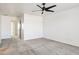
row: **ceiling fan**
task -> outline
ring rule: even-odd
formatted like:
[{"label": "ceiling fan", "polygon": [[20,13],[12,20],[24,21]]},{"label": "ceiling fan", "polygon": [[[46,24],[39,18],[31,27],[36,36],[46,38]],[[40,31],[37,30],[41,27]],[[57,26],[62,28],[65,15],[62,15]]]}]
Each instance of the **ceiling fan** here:
[{"label": "ceiling fan", "polygon": [[42,3],[43,7],[39,6],[41,5],[35,5],[37,6],[42,9],[40,10],[36,10],[31,12],[42,11],[41,15],[42,14],[44,13],[44,11],[49,12],[55,12],[53,10],[49,10],[52,8],[57,6],[56,5],[48,6],[50,7],[45,7],[46,3]]}]

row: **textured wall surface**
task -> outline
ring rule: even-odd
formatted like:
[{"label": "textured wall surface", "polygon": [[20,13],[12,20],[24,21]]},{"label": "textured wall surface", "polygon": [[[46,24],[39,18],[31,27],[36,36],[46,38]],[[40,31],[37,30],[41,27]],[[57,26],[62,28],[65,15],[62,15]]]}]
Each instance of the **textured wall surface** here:
[{"label": "textured wall surface", "polygon": [[73,45],[78,46],[79,46],[79,7],[75,7],[77,8],[68,9],[70,10],[63,11],[59,13],[47,15],[44,20],[44,33],[45,37],[50,39],[62,42]]},{"label": "textured wall surface", "polygon": [[24,14],[24,27],[23,25],[24,31],[24,40],[32,39],[39,38],[43,36],[43,20],[41,16],[30,15],[28,14]]}]

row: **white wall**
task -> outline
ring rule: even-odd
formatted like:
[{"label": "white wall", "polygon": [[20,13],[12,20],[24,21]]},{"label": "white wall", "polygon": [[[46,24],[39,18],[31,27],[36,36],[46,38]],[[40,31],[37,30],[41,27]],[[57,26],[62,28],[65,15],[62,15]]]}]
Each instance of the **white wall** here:
[{"label": "white wall", "polygon": [[11,38],[13,33],[12,34],[12,29],[15,29],[11,27],[11,22],[14,20],[16,20],[16,18],[11,16],[6,16],[2,15],[0,16],[1,26],[1,39]]},{"label": "white wall", "polygon": [[0,43],[1,41],[1,17],[0,19]]},{"label": "white wall", "polygon": [[43,36],[43,25],[42,27],[43,23],[43,20],[41,16],[30,15],[28,14],[24,14],[24,40],[35,39],[35,38],[39,38]]},{"label": "white wall", "polygon": [[48,15],[45,17],[44,18],[44,37],[54,40],[69,44],[77,46],[79,46],[79,7],[77,8],[75,8],[68,10],[55,14]]},{"label": "white wall", "polygon": [[7,16],[1,16],[1,39],[10,38],[11,38],[11,21],[9,17]]}]

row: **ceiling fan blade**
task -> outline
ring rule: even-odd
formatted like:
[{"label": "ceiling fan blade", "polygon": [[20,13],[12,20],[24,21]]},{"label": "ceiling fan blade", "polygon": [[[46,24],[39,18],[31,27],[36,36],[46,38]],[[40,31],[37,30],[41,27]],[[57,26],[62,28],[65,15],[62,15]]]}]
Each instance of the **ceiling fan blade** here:
[{"label": "ceiling fan blade", "polygon": [[38,5],[36,6],[40,7],[42,10],[42,7]]},{"label": "ceiling fan blade", "polygon": [[45,10],[48,12],[53,12],[55,11],[49,10]]},{"label": "ceiling fan blade", "polygon": [[36,11],[32,11],[32,12],[41,11],[43,10],[34,10]]},{"label": "ceiling fan blade", "polygon": [[47,7],[46,9],[50,9],[51,8],[56,7],[56,5],[52,5],[54,6]]}]

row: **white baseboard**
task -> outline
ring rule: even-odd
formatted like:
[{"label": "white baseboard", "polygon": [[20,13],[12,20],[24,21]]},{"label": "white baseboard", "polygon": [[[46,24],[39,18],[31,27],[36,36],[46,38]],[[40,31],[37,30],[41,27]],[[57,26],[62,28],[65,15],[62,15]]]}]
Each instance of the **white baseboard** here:
[{"label": "white baseboard", "polygon": [[50,38],[48,37],[44,37],[47,39],[55,41],[62,43],[63,43],[74,46],[79,47],[79,45],[75,43],[71,43],[70,41],[70,43],[62,41],[55,39]]}]

